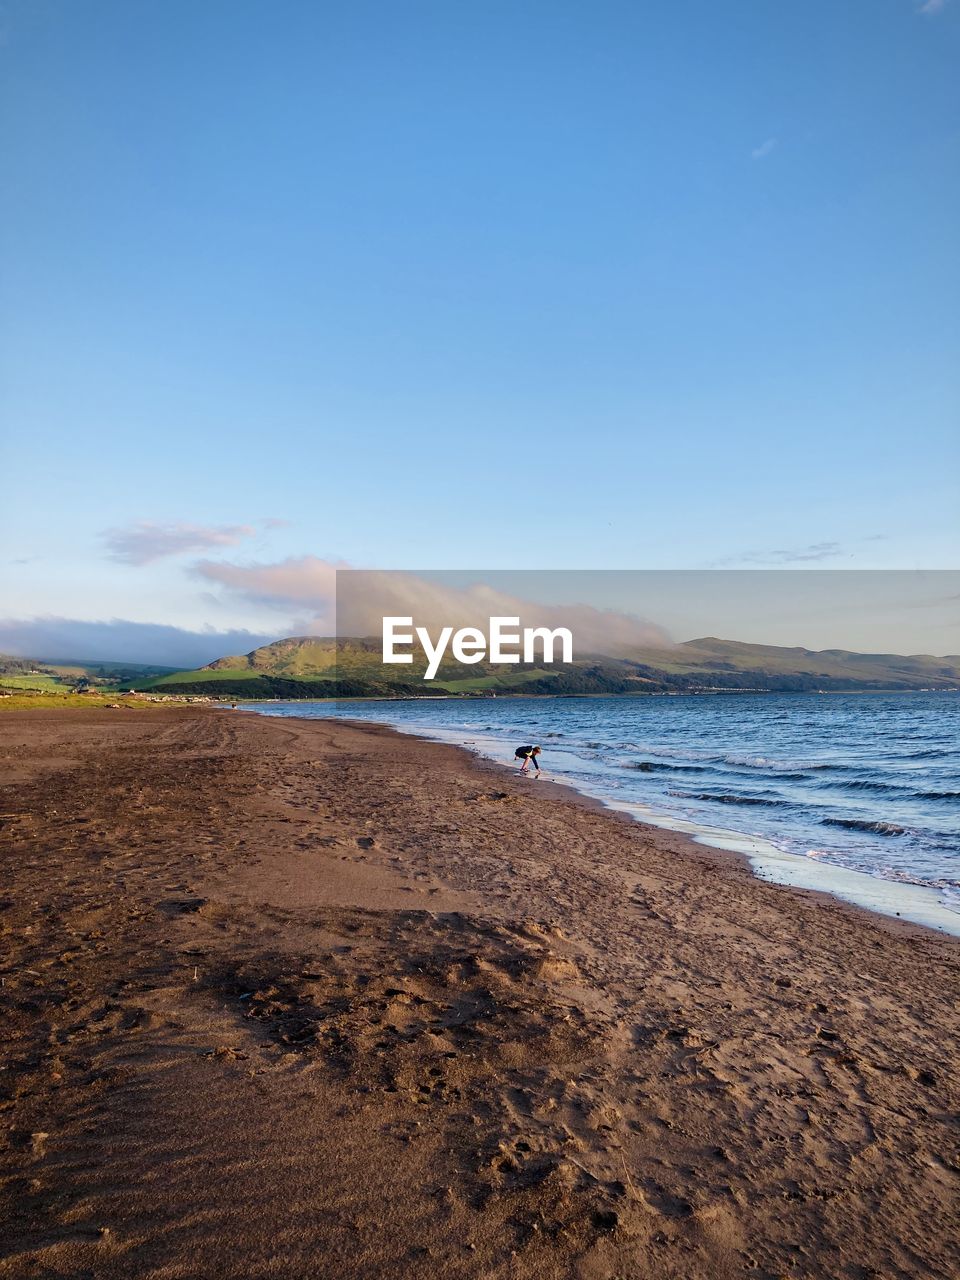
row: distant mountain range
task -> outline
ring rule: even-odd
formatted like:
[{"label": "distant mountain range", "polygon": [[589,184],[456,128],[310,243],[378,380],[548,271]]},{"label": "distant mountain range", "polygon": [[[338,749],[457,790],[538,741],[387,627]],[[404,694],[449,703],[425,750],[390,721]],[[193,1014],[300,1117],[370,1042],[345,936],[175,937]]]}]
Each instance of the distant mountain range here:
[{"label": "distant mountain range", "polygon": [[867,654],[835,649],[822,651],[752,644],[706,637],[663,648],[638,649],[625,656],[585,655],[568,664],[460,665],[451,661],[441,666],[435,681],[422,681],[423,665],[383,667],[380,640],[292,637],[256,649],[246,655],[224,657],[196,671],[177,672],[137,683],[136,688],[248,698],[288,698],[464,695],[469,696],[515,693],[563,695],[773,691],[788,692],[880,690],[960,690],[960,656]]}]

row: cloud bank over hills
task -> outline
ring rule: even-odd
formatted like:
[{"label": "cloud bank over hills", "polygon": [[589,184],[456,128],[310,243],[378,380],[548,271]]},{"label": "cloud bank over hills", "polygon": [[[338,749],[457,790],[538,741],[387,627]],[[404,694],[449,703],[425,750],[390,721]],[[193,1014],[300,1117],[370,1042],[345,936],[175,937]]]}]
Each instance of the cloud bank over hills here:
[{"label": "cloud bank over hills", "polygon": [[277,639],[278,635],[260,634],[245,630],[208,630],[196,631],[160,624],[114,619],[107,621],[87,621],[57,617],[0,621],[0,653],[52,660],[60,658],[138,663],[148,662],[180,669],[197,667],[216,660],[226,653],[245,652]]}]

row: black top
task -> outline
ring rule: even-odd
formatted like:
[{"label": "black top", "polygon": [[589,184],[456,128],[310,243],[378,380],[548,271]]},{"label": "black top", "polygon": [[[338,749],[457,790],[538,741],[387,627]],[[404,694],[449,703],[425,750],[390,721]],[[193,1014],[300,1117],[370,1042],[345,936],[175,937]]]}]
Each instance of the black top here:
[{"label": "black top", "polygon": [[515,754],[516,757],[521,758],[532,758],[535,752],[539,751],[539,747],[528,745],[517,747]]}]

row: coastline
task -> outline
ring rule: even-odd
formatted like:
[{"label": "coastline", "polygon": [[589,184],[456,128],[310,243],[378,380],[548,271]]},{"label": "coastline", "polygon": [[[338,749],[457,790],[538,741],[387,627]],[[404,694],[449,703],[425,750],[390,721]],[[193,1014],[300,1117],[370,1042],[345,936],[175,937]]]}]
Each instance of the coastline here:
[{"label": "coastline", "polygon": [[741,859],[616,813],[561,783],[529,784],[501,765],[379,725],[171,709],[169,715],[13,714],[0,721],[6,772],[2,804],[8,898],[4,901],[5,1144],[0,1185],[12,1225],[0,1276],[93,1269],[102,1277],[242,1276],[277,1269],[286,1276],[656,1277],[948,1275],[956,1268],[959,1072],[949,1046],[960,1032],[955,1001],[960,955],[954,939],[814,893],[765,883]]},{"label": "coastline", "polygon": [[[626,816],[640,824],[686,837],[692,844],[738,857],[750,867],[755,877],[781,886],[823,896],[832,901],[841,901],[855,909],[960,938],[960,914],[941,903],[939,891],[923,886],[885,879],[785,852],[763,838],[733,830],[680,820],[649,806],[617,800],[564,779],[547,778],[537,783],[560,788],[578,798],[597,803],[605,811]],[[451,746],[495,764],[510,775],[517,771],[485,754],[448,740],[393,727],[395,731]],[[378,723],[351,719],[357,725]]]},{"label": "coastline", "polygon": [[[883,877],[783,849],[771,839],[726,827],[679,818],[651,805],[619,800],[616,796],[574,778],[562,777],[551,780],[578,795],[590,797],[611,812],[623,812],[642,824],[688,836],[694,843],[744,857],[756,876],[780,885],[826,894],[832,898],[885,917],[902,920],[960,938],[960,912],[947,902],[944,890],[906,880]],[[389,723],[395,731],[431,742],[458,747],[470,755],[503,765],[501,738],[492,739],[478,747],[481,735],[471,729],[472,738],[464,739],[464,731],[368,719],[352,715],[338,718],[350,723],[380,725]],[[241,705],[246,712],[269,717],[278,713]]]}]

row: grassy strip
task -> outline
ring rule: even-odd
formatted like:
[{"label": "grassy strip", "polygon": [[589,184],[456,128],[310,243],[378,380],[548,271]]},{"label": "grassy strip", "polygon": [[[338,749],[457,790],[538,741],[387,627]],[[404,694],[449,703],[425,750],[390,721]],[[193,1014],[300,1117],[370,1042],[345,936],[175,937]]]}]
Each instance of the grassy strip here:
[{"label": "grassy strip", "polygon": [[44,692],[33,693],[25,692],[6,697],[0,696],[0,714],[6,711],[37,710],[59,710],[73,708],[106,709],[117,707],[140,709],[177,705],[153,700],[149,698],[127,697],[115,694],[80,694],[69,692]]},{"label": "grassy strip", "polygon": [[42,674],[22,675],[6,674],[0,677],[0,684],[4,689],[28,692],[32,691],[41,692],[62,692],[66,688],[65,683],[59,676]]}]

